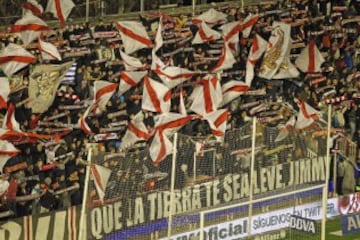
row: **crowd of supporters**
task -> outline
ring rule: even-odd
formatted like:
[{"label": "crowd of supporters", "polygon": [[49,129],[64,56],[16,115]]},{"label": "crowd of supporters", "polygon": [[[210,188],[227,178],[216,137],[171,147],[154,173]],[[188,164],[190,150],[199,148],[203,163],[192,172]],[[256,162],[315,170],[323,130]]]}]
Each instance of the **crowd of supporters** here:
[{"label": "crowd of supporters", "polygon": [[[10,78],[10,85],[12,92],[9,97],[8,106],[12,103],[16,106],[15,118],[23,132],[35,131],[45,134],[56,136],[52,141],[42,141],[16,145],[21,153],[9,159],[3,167],[0,179],[0,198],[3,212],[10,209],[13,217],[49,211],[81,203],[83,192],[88,147],[93,143],[97,143],[99,152],[118,153],[129,121],[142,109],[142,85],[138,85],[123,94],[114,93],[106,106],[106,110],[99,115],[90,115],[87,122],[93,133],[88,136],[81,128],[68,128],[72,124],[76,124],[83,114],[86,108],[66,108],[65,106],[84,106],[94,98],[94,81],[101,80],[117,83],[122,81],[120,72],[125,69],[120,53],[122,42],[115,23],[102,22],[101,18],[97,24],[86,23],[66,26],[62,29],[52,30],[43,37],[45,41],[56,43],[62,57],[61,61],[47,61],[42,59],[36,44],[31,44],[26,48],[37,57],[37,61]],[[259,14],[260,18],[254,26],[248,39],[239,34],[239,49],[235,64],[221,74],[221,83],[244,79],[247,60],[253,37],[258,34],[267,40],[271,34],[271,26],[274,21],[280,21],[292,24],[291,37],[293,41],[290,55],[291,61],[295,59],[310,40],[314,40],[325,60],[321,67],[322,72],[311,76],[300,72],[300,77],[277,80],[267,80],[254,76],[250,90],[265,89],[266,95],[244,95],[227,104],[230,114],[228,121],[228,129],[236,129],[250,121],[252,115],[249,109],[240,107],[244,104],[259,101],[268,103],[286,101],[296,109],[295,98],[306,102],[316,109],[321,111],[326,120],[326,107],[329,102],[333,104],[332,127],[343,130],[353,142],[360,143],[360,107],[360,1],[295,1],[272,2],[247,7],[245,9],[224,7],[218,10],[228,14],[228,22],[243,20],[250,14]],[[216,65],[223,46],[221,40],[193,45],[191,41],[200,27],[191,21],[191,16],[181,15],[172,17],[163,15],[162,19],[164,44],[158,52],[162,61],[177,66],[195,71],[205,72]],[[69,81],[63,81],[57,90],[54,102],[46,112],[41,114],[34,113],[27,106],[29,84],[31,71],[35,65],[45,63],[58,64],[71,61],[74,73]],[[191,94],[194,87],[202,79],[199,75],[173,89],[171,111],[178,112],[180,90],[186,99]],[[197,137],[211,135],[211,129],[205,121],[195,119],[179,131],[184,134]],[[151,159],[147,158],[142,159],[136,158],[129,171],[122,173],[135,182],[144,164],[154,172],[158,166],[151,165]],[[344,188],[355,190],[357,183],[360,163],[355,160],[353,166],[341,165],[342,172],[340,176],[350,174],[350,180],[341,184],[349,184]],[[146,28],[150,37],[154,37],[158,26],[160,14],[145,14],[138,17]],[[144,48],[131,55],[150,67],[152,63],[152,49]],[[270,126],[275,127],[289,119],[290,114],[275,106],[266,110],[281,113],[282,117],[265,123]],[[22,44],[21,39],[13,34],[1,33],[0,50],[10,43]],[[154,113],[149,111],[144,113],[144,122],[149,131],[154,128]],[[149,75],[155,79],[157,75],[149,70]],[[4,117],[8,110],[4,109],[0,112]],[[108,161],[105,166],[119,163]],[[219,31],[220,24],[212,28]],[[190,105],[192,101],[186,101],[186,107]],[[342,193],[341,186],[337,193]],[[45,122],[53,122],[47,126]]]}]

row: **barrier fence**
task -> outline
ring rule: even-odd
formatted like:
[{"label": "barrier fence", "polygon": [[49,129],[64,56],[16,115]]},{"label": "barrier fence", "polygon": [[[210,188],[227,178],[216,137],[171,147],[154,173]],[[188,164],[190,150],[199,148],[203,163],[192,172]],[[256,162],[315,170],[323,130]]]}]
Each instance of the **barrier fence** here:
[{"label": "barrier fence", "polygon": [[[254,117],[252,122],[247,123],[241,128],[227,131],[223,142],[218,142],[210,137],[192,137],[177,132],[173,137],[173,153],[157,166],[152,164],[146,144],[142,148],[135,147],[120,153],[102,153],[95,150],[91,154],[90,162],[110,168],[111,174],[105,193],[105,205],[99,201],[94,181],[88,180],[88,193],[83,212],[87,216],[82,218],[80,229],[86,229],[86,239],[121,239],[194,239],[211,239],[211,235],[231,235],[233,239],[242,238],[253,239],[258,235],[274,230],[280,230],[296,239],[306,236],[310,233],[310,239],[321,239],[325,233],[326,207],[330,166],[328,146],[330,135],[315,137],[319,131],[329,132],[330,125],[298,131],[292,129],[282,139],[278,137],[282,130],[268,123],[260,123]],[[291,222],[316,220],[312,223],[313,229],[291,229]],[[317,212],[299,214],[298,206],[314,203],[318,203]],[[121,235],[128,230],[135,227],[141,229],[136,236]],[[276,216],[268,218],[268,212]],[[279,214],[285,211],[285,215]]]}]

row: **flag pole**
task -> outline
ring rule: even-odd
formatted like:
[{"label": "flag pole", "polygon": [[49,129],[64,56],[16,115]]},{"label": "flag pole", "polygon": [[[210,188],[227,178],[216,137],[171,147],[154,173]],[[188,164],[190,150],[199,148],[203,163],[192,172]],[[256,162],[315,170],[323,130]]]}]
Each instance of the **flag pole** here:
[{"label": "flag pole", "polygon": [[85,22],[88,22],[89,20],[89,0],[86,0],[86,17]]},{"label": "flag pole", "polygon": [[332,112],[331,114],[332,109],[332,105],[330,104],[328,105],[327,128],[327,138],[326,149],[325,170],[325,181],[322,194],[322,212],[321,233],[321,240],[325,240],[326,238],[326,228],[327,212],[328,192],[328,188],[330,173],[330,166],[329,168],[330,160],[330,140],[331,134],[330,136],[331,126],[331,118]]},{"label": "flag pole", "polygon": [[170,239],[172,232],[172,216],[174,212],[174,199],[175,179],[176,163],[177,147],[177,143],[178,133],[175,133],[173,141],[172,163],[171,173],[171,177],[170,196],[170,208],[168,222],[168,230],[167,235],[168,239]]},{"label": "flag pole", "polygon": [[86,208],[88,192],[88,188],[90,177],[90,169],[92,154],[92,148],[89,148],[86,167],[85,183],[84,187],[82,205],[80,218],[79,229],[79,240],[86,239]]}]

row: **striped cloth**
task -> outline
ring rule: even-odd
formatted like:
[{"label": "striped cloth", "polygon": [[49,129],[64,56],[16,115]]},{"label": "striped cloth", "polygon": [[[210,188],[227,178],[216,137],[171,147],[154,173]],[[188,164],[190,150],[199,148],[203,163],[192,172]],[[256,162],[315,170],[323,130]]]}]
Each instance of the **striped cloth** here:
[{"label": "striped cloth", "polygon": [[77,63],[75,61],[71,66],[66,73],[64,77],[61,81],[61,84],[75,85],[75,79],[77,67]]}]

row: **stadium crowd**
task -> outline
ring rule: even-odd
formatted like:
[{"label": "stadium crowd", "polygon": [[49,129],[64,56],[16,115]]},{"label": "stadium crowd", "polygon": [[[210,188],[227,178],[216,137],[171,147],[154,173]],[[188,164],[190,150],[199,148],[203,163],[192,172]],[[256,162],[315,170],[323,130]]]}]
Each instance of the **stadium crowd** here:
[{"label": "stadium crowd", "polygon": [[[88,147],[96,143],[97,155],[105,152],[120,153],[124,144],[122,138],[128,129],[128,124],[142,109],[143,84],[139,84],[125,92],[115,91],[100,113],[90,113],[85,121],[91,133],[78,126],[78,120],[83,118],[88,105],[96,98],[95,83],[100,80],[120,84],[124,81],[125,60],[122,55],[123,45],[118,24],[105,22],[100,19],[96,24],[87,23],[71,25],[49,31],[41,38],[56,45],[61,55],[61,60],[44,60],[37,44],[32,42],[25,48],[38,59],[8,78],[11,92],[7,100],[7,107],[0,110],[3,117],[3,129],[8,126],[9,109],[15,109],[15,117],[21,131],[34,133],[52,138],[28,137],[19,142],[18,135],[4,139],[14,143],[19,153],[4,161],[0,180],[0,198],[3,212],[10,209],[13,217],[39,213],[81,204],[82,200]],[[243,94],[225,105],[230,111],[227,130],[236,129],[249,122],[252,116],[257,115],[269,126],[276,127],[286,123],[292,115],[289,111],[268,103],[286,102],[295,109],[299,109],[294,99],[307,102],[313,108],[320,111],[325,120],[327,103],[333,104],[332,127],[344,130],[344,134],[359,145],[360,117],[360,1],[290,1],[268,2],[241,8],[222,7],[216,10],[227,14],[226,22],[243,21],[251,14],[260,16],[247,37],[241,31],[237,36],[239,42],[237,51],[233,51],[236,62],[229,68],[221,72],[221,85],[232,81],[244,81],[252,42],[256,34],[267,40],[272,36],[272,23],[278,21],[291,24],[291,49],[289,57],[293,63],[310,41],[314,41],[324,58],[320,72],[310,74],[301,72],[299,76],[268,80],[255,75],[248,91],[259,91],[259,94]],[[171,111],[177,112],[183,96],[187,110],[191,105],[190,96],[207,71],[216,67],[223,49],[223,39],[217,39],[197,44],[191,44],[201,26],[189,16],[184,15],[172,16],[150,13],[139,15],[139,20],[146,29],[151,39],[155,38],[161,15],[163,31],[163,46],[157,50],[157,54],[163,63],[200,73],[173,88],[171,98]],[[32,73],[36,65],[49,64],[57,65],[67,63],[68,70],[64,72],[50,107],[44,112],[34,112],[29,93],[34,86],[30,84],[36,77]],[[340,166],[339,179],[346,175],[337,192],[341,194],[359,190],[360,184],[360,162],[355,161],[353,166]],[[122,173],[136,182],[141,176],[143,165],[156,172],[164,163],[153,165],[151,158],[135,158],[129,171]],[[179,130],[183,134],[196,137],[212,135],[208,123],[198,117]],[[141,62],[151,78],[159,80],[155,70],[148,70],[154,61],[151,48],[143,48],[130,55]],[[22,45],[22,39],[9,31],[0,34],[0,51],[12,43]],[[144,111],[143,122],[150,133],[154,129],[156,112]],[[253,103],[255,107],[264,102],[270,106],[258,114],[243,106]],[[53,82],[44,80],[44,87],[38,91],[50,89]],[[220,32],[224,22],[213,24],[212,29]],[[260,60],[255,66],[255,73],[260,71]],[[108,161],[105,166],[110,167],[119,163]],[[231,166],[222,173],[234,171]],[[7,76],[2,72],[1,80]],[[139,147],[147,144],[143,141]]]}]

